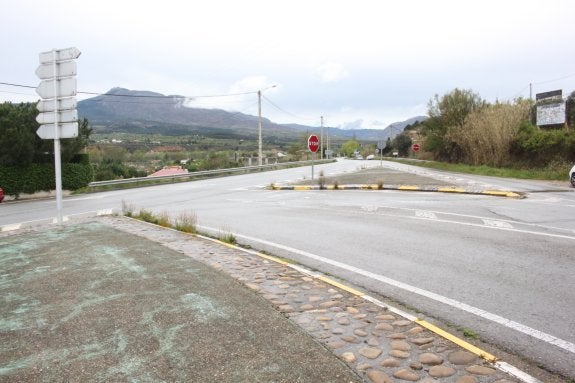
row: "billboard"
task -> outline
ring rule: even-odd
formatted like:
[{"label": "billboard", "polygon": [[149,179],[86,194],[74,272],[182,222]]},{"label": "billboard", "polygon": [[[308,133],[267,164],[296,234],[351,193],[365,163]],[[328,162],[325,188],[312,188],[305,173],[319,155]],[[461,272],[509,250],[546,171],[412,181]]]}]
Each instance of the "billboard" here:
[{"label": "billboard", "polygon": [[566,119],[566,112],[565,103],[562,98],[562,90],[556,90],[547,92],[536,94],[536,122],[537,126],[556,125],[565,123]]},{"label": "billboard", "polygon": [[536,122],[537,126],[564,124],[566,115],[565,102],[558,103],[554,103],[550,104],[538,105],[537,108]]}]

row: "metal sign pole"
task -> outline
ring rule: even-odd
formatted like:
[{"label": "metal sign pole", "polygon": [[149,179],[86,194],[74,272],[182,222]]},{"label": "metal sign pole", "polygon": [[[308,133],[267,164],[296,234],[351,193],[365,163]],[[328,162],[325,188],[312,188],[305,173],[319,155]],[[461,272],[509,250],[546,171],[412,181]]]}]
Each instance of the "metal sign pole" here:
[{"label": "metal sign pole", "polygon": [[60,136],[58,130],[59,121],[58,94],[58,87],[57,54],[56,50],[54,48],[52,51],[53,64],[54,92],[54,101],[55,105],[54,112],[54,147],[55,169],[56,196],[57,204],[57,221],[58,225],[62,225],[62,191],[61,168],[61,159]]},{"label": "metal sign pole", "polygon": [[316,156],[316,153],[312,153],[312,160],[311,175],[311,179],[313,182],[314,178],[314,160]]},{"label": "metal sign pole", "polygon": [[75,96],[76,92],[76,65],[73,60],[82,53],[75,47],[60,50],[54,49],[50,51],[40,53],[39,58],[40,65],[34,73],[42,80],[35,91],[42,99],[37,105],[39,113],[36,120],[40,125],[36,133],[41,139],[54,139],[54,158],[57,214],[56,218],[58,225],[62,225],[62,183],[61,144],[60,139],[78,137],[78,121]]}]

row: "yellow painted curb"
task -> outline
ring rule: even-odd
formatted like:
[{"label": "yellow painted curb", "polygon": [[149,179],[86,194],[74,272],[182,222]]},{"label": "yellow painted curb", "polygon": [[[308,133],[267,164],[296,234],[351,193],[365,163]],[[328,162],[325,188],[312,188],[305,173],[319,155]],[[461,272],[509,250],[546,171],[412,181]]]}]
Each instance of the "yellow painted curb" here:
[{"label": "yellow painted curb", "polygon": [[452,187],[441,187],[443,188],[438,188],[439,193],[440,192],[453,193],[464,193],[467,191],[464,189]]},{"label": "yellow painted curb", "polygon": [[486,190],[481,193],[481,194],[499,196],[503,196],[513,198],[519,198],[522,196],[519,194],[514,192],[508,191],[490,190]]},{"label": "yellow painted curb", "polygon": [[296,185],[295,187],[294,185],[294,190],[311,190],[311,187],[310,186],[300,185]]},{"label": "yellow painted curb", "polygon": [[398,185],[398,190],[408,190],[415,191],[422,190],[418,187],[420,186],[410,185],[400,185],[399,187]]},{"label": "yellow painted curb", "polygon": [[323,276],[319,276],[316,278],[331,285],[335,287],[337,287],[352,294],[360,297],[364,295],[363,293],[359,291],[328,278]]},{"label": "yellow painted curb", "polygon": [[281,264],[285,266],[289,266],[291,264],[287,262],[275,257],[266,255],[258,252],[257,255],[262,258],[275,262]]},{"label": "yellow painted curb", "polygon": [[424,320],[416,320],[415,322],[421,326],[447,339],[463,348],[472,353],[488,361],[493,363],[497,361],[496,357],[469,343],[453,335],[430,323]]}]

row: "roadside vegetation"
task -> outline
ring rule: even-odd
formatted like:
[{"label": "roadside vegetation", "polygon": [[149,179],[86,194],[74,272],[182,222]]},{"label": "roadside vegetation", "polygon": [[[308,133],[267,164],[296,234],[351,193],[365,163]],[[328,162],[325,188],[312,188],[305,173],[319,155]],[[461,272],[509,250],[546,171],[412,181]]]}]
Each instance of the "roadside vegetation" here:
[{"label": "roadside vegetation", "polygon": [[433,161],[415,161],[407,159],[392,159],[388,158],[387,160],[423,167],[452,172],[508,178],[540,180],[558,180],[562,181],[566,179],[566,175],[571,165],[564,163],[551,163],[545,168],[527,168],[523,169],[505,168],[498,168],[481,165],[477,166],[462,164],[455,164]]},{"label": "roadside vegetation", "polygon": [[171,219],[167,212],[162,212],[157,214],[145,209],[138,209],[132,204],[122,200],[122,214],[127,217],[133,218],[164,227],[172,228],[180,231],[193,234],[197,234],[197,215],[193,212],[181,212],[175,219]]},{"label": "roadside vegetation", "polygon": [[[536,127],[535,122],[536,106],[532,100],[518,99],[508,102],[489,103],[471,90],[456,89],[442,96],[436,95],[428,103],[428,119],[406,126],[399,134],[385,143],[382,155],[433,161],[419,165],[460,172],[506,177],[551,180],[564,180],[568,171],[575,162],[575,91],[565,101],[566,123],[555,126]],[[90,182],[140,177],[144,177],[166,167],[177,167],[192,172],[257,165],[257,140],[235,134],[231,131],[226,133],[171,135],[101,132],[97,134],[84,118],[79,124],[79,137],[62,140],[62,180],[64,189],[83,191]],[[19,194],[55,189],[55,181],[53,169],[53,140],[41,140],[36,134],[39,125],[36,121],[36,103],[5,103],[0,104],[0,178],[5,194],[18,197]],[[296,138],[271,138],[264,142],[264,155],[271,163],[310,160],[306,133]],[[376,154],[377,142],[341,141],[333,139],[331,148],[336,156],[352,157],[356,154],[366,156]],[[418,143],[421,149],[416,155],[412,150],[413,143]]]},{"label": "roadside vegetation", "polygon": [[511,102],[503,102],[489,103],[470,90],[456,89],[442,96],[436,95],[428,104],[428,119],[409,127],[386,147],[388,154],[392,148],[404,157],[414,157],[414,153],[405,153],[414,137],[423,149],[416,158],[432,162],[418,162],[416,165],[451,171],[484,175],[529,179],[556,180],[565,180],[567,172],[575,162],[575,92],[571,93],[566,102],[566,124],[542,127],[535,126],[535,105],[531,100],[517,99]]}]

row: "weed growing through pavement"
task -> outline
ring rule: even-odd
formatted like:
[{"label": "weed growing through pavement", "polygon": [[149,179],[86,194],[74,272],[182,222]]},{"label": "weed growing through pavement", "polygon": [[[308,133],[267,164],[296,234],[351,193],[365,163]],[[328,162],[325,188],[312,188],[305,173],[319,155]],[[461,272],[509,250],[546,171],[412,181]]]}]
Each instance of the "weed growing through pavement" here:
[{"label": "weed growing through pavement", "polygon": [[156,218],[156,224],[157,224],[163,227],[172,227],[169,216],[170,215],[166,212],[161,212]]},{"label": "weed growing through pavement", "polygon": [[224,234],[219,238],[223,241],[223,242],[234,245],[237,243],[237,240],[233,233],[229,232]]},{"label": "weed growing through pavement", "polygon": [[197,215],[192,212],[183,212],[175,219],[174,228],[180,231],[193,234],[197,233]]},{"label": "weed growing through pavement", "polygon": [[319,176],[318,181],[320,190],[326,189],[325,188],[325,178],[323,170],[321,170]]},{"label": "weed growing through pavement", "polygon": [[122,201],[122,211],[123,215],[129,217],[164,227],[176,229],[176,230],[188,233],[197,234],[197,215],[193,212],[181,212],[172,224],[168,212],[162,212],[156,215],[152,211],[144,209],[140,209],[138,213],[135,213],[135,209],[134,205],[125,201]]},{"label": "weed growing through pavement", "polygon": [[130,217],[132,216],[135,209],[134,205],[124,200],[122,200],[122,214],[128,217]]},{"label": "weed growing through pavement", "polygon": [[460,327],[456,327],[457,330],[462,332],[465,337],[478,340],[480,338],[478,334],[471,330],[466,328]]},{"label": "weed growing through pavement", "polygon": [[135,218],[151,223],[156,223],[157,219],[153,214],[151,211],[145,209],[141,209],[137,215],[134,215],[134,219]]}]

